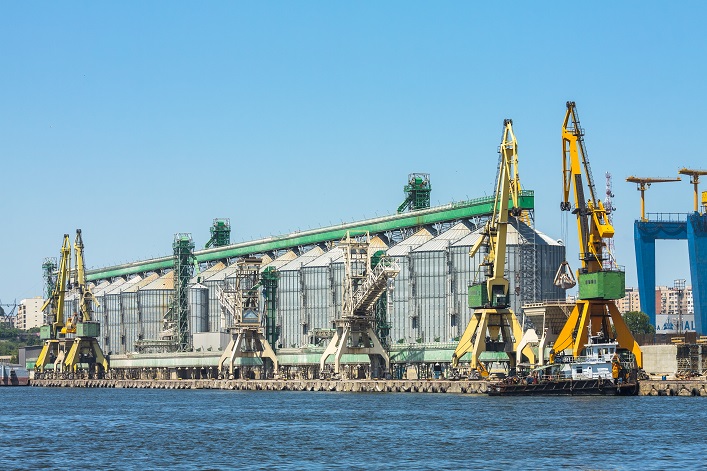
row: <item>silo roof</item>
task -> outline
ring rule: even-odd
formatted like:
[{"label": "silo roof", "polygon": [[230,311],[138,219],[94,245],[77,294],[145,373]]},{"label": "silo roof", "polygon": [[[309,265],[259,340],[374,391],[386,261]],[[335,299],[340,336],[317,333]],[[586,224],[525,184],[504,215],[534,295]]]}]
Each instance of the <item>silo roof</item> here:
[{"label": "silo roof", "polygon": [[105,288],[109,286],[111,282],[108,280],[103,280],[96,286],[91,290],[95,293],[94,294],[99,291],[103,291]]},{"label": "silo roof", "polygon": [[152,273],[144,278],[139,280],[134,283],[129,287],[123,290],[123,292],[130,292],[128,293],[136,292],[143,287],[156,280],[160,276],[156,273]]},{"label": "silo roof", "polygon": [[212,276],[216,273],[225,268],[227,266],[223,262],[219,262],[203,271],[198,274],[193,276],[190,280],[191,283],[195,283],[201,280],[205,280]]},{"label": "silo roof", "polygon": [[111,294],[115,294],[115,292],[120,292],[121,288],[126,282],[127,281],[121,278],[118,278],[105,289],[103,293],[105,295]]},{"label": "silo roof", "polygon": [[273,261],[272,257],[271,257],[267,254],[265,254],[261,256],[262,261],[261,262],[261,266],[265,266],[269,264],[269,263]]},{"label": "silo roof", "polygon": [[325,252],[318,246],[316,246],[311,249],[305,253],[296,258],[280,268],[279,271],[297,270],[301,268],[301,266],[306,264],[323,254]]},{"label": "silo roof", "polygon": [[[562,244],[554,240],[545,234],[536,230],[522,222],[518,222],[513,217],[509,222],[507,229],[507,245],[519,245],[532,241],[533,235],[535,236],[535,245],[561,246]],[[479,228],[461,239],[454,243],[453,246],[472,247],[480,236],[483,228]]]},{"label": "silo roof", "polygon": [[315,267],[326,267],[340,259],[344,257],[343,249],[339,247],[335,247],[321,255],[316,258],[306,265],[304,268]]},{"label": "silo roof", "polygon": [[272,267],[278,269],[293,260],[297,258],[297,254],[292,250],[288,250],[288,251],[274,259],[266,265],[261,267],[263,269],[267,267]]},{"label": "silo roof", "polygon": [[153,281],[140,289],[140,291],[147,290],[174,290],[174,273],[175,272],[171,271],[166,274]]},{"label": "silo roof", "polygon": [[451,243],[452,247],[470,247],[474,245],[480,237],[482,237],[481,233],[482,227],[471,232],[462,238],[452,244]]},{"label": "silo roof", "polygon": [[428,230],[423,228],[418,231],[414,234],[388,249],[387,255],[392,256],[403,256],[405,255],[415,248],[427,242],[433,238],[432,234]]},{"label": "silo roof", "polygon": [[116,287],[119,286],[125,282],[125,280],[121,278],[118,278],[113,281],[105,285],[102,282],[99,286],[94,292],[94,296],[102,296],[106,294],[112,290]]},{"label": "silo roof", "polygon": [[369,246],[370,250],[374,253],[377,251],[382,250],[386,250],[390,247],[378,236],[376,236],[371,239]]},{"label": "silo roof", "polygon": [[127,291],[134,287],[141,281],[142,281],[142,277],[138,275],[128,280],[122,285],[121,285],[119,290],[116,292],[112,292],[109,294],[119,294],[119,293]]},{"label": "silo roof", "polygon": [[460,222],[451,228],[413,250],[415,252],[419,252],[442,251],[447,249],[450,245],[472,232],[471,231],[466,224]]},{"label": "silo roof", "polygon": [[220,281],[224,280],[234,274],[238,269],[238,263],[234,263],[213,274],[207,280],[202,278],[202,282],[207,281]]}]

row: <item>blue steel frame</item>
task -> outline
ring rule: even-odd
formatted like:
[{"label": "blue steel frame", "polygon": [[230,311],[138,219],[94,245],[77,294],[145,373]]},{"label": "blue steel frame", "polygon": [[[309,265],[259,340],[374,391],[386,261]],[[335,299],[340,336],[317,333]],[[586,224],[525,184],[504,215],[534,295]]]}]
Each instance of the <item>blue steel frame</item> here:
[{"label": "blue steel frame", "polygon": [[707,306],[703,305],[707,300],[707,214],[700,215],[696,212],[691,214],[672,215],[666,221],[661,217],[656,220],[645,221],[637,220],[634,225],[634,237],[641,310],[649,316],[651,324],[655,325],[656,319],[655,280],[655,240],[683,240],[687,239],[694,309],[695,313],[695,327],[698,334],[702,334],[707,326]]}]

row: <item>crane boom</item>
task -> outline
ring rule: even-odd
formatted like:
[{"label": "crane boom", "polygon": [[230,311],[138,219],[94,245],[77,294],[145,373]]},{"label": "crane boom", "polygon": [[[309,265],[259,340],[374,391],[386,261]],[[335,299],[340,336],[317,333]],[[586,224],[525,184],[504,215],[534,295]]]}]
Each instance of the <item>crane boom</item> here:
[{"label": "crane boom", "polygon": [[646,221],[645,210],[645,191],[650,187],[652,183],[669,182],[681,181],[680,177],[675,178],[657,177],[639,177],[631,176],[626,179],[627,182],[637,183],[637,190],[641,192],[641,221]]},{"label": "crane boom", "polygon": [[42,335],[47,338],[57,338],[57,335],[64,326],[65,322],[64,310],[65,304],[65,294],[69,280],[71,247],[69,235],[65,233],[60,254],[60,261],[57,280],[51,295],[44,303],[41,309],[42,313],[49,307],[48,320],[52,320],[50,324],[51,332],[47,332]]},{"label": "crane boom", "polygon": [[683,168],[678,171],[679,174],[690,175],[690,182],[694,187],[694,211],[698,213],[698,187],[700,176],[707,175],[707,170],[691,169]]},{"label": "crane boom", "polygon": [[[577,215],[577,219],[579,246],[581,251],[580,256],[583,271],[590,273],[600,271],[605,257],[604,252],[605,243],[603,239],[609,239],[613,237],[614,231],[601,200],[597,199],[590,167],[583,139],[584,131],[580,125],[575,102],[568,102],[562,130],[563,156],[563,200],[560,206],[563,211],[571,211]],[[589,190],[589,199],[585,196],[582,176],[583,172],[586,177]],[[570,201],[570,192],[574,187],[574,210]]]},{"label": "crane boom", "polygon": [[99,304],[86,280],[85,272],[84,245],[82,240],[81,229],[76,229],[76,238],[74,243],[74,247],[76,274],[76,286],[78,291],[80,306],[80,315],[79,322],[88,322],[92,321],[93,315],[93,304],[99,307]]}]

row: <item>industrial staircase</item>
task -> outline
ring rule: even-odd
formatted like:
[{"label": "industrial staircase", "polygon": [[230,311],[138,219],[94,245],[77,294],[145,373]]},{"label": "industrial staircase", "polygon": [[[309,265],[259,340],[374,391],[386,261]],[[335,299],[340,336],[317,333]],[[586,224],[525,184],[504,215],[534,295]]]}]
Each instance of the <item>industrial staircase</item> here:
[{"label": "industrial staircase", "polygon": [[[365,316],[371,312],[375,303],[388,288],[388,280],[396,277],[400,271],[398,264],[393,260],[389,258],[383,257],[375,268],[368,273],[356,291],[354,292],[352,309],[349,311],[358,316]],[[345,308],[343,312],[348,312]]]}]

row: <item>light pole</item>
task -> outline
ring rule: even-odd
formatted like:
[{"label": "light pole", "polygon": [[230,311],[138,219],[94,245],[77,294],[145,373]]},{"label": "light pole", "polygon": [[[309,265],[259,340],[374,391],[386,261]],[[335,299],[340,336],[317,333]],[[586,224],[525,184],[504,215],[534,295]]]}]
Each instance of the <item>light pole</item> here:
[{"label": "light pole", "polygon": [[682,314],[681,309],[682,299],[686,284],[686,279],[678,279],[674,281],[674,289],[677,294],[677,305],[678,325],[677,332],[679,336],[682,332]]}]

